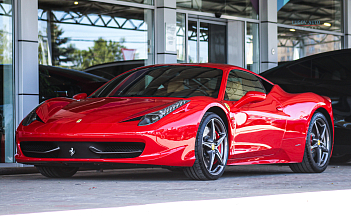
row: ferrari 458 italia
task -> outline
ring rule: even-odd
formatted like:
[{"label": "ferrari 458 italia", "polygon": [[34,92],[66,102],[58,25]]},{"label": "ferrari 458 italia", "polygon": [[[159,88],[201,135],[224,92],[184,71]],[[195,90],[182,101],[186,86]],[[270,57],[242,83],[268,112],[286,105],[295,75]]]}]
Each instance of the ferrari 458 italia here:
[{"label": "ferrari 458 italia", "polygon": [[69,177],[75,174],[79,167],[102,168],[137,167],[150,167],[181,168],[190,179],[211,180],[218,179],[223,173],[227,165],[269,164],[280,163],[288,164],[294,172],[320,173],[326,169],[332,152],[334,132],[333,116],[330,98],[312,93],[288,94],[278,86],[252,72],[235,66],[219,64],[170,64],[148,66],[134,69],[118,76],[98,89],[88,97],[84,93],[76,95],[72,98],[53,98],[42,103],[26,116],[17,129],[16,136],[17,151],[16,160],[21,163],[35,165],[43,176],[52,177]]}]

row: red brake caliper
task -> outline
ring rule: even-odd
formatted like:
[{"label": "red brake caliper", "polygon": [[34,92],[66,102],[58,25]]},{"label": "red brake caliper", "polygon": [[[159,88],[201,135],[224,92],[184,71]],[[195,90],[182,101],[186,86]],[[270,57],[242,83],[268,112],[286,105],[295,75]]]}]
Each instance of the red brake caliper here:
[{"label": "red brake caliper", "polygon": [[[216,139],[217,141],[220,137],[220,136],[216,130],[215,134],[216,132]],[[220,153],[221,151],[221,146],[220,146],[217,148]],[[215,159],[214,164],[216,164],[218,160],[219,159]]]}]

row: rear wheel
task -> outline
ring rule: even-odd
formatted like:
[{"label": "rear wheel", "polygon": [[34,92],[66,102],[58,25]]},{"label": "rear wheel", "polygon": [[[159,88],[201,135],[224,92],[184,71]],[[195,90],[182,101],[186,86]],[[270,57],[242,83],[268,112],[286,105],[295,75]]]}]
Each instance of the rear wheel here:
[{"label": "rear wheel", "polygon": [[197,180],[215,180],[219,178],[223,173],[227,162],[228,156],[228,136],[227,129],[224,123],[220,117],[216,114],[211,112],[207,112],[204,116],[200,124],[196,139],[195,148],[195,155],[196,159],[194,165],[191,167],[184,168],[184,172],[189,178]]},{"label": "rear wheel", "polygon": [[78,168],[74,167],[60,167],[42,166],[36,166],[36,167],[40,173],[44,176],[51,178],[65,178],[73,176],[78,170]]},{"label": "rear wheel", "polygon": [[328,121],[322,113],[316,112],[313,116],[310,123],[307,135],[305,150],[302,163],[296,164],[291,164],[289,165],[293,172],[304,173],[319,173],[324,171],[329,163],[331,153],[332,135]]}]

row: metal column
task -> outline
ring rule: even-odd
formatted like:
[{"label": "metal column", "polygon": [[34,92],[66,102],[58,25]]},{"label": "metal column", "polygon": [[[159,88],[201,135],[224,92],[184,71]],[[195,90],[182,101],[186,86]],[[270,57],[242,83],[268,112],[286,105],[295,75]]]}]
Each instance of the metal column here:
[{"label": "metal column", "polygon": [[278,32],[277,25],[277,0],[260,0],[260,22],[261,28],[260,41],[261,64],[260,71],[262,72],[278,65],[278,56],[277,43],[278,39],[277,32]]},{"label": "metal column", "polygon": [[155,21],[156,27],[156,63],[160,64],[161,63],[177,63],[177,57],[176,42],[177,44],[176,35],[176,0],[156,0],[156,23]]}]

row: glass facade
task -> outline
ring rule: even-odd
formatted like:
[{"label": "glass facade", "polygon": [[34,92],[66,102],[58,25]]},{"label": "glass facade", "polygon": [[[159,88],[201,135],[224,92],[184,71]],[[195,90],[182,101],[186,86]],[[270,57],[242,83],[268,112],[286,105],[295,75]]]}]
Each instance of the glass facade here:
[{"label": "glass facade", "polygon": [[341,49],[343,48],[343,36],[337,33],[343,32],[343,0],[337,0],[278,0],[278,50],[278,62],[283,62],[295,60],[307,56],[320,53]]},{"label": "glass facade", "polygon": [[0,2],[0,63],[1,79],[0,83],[1,87],[0,100],[0,124],[1,122],[0,131],[0,163],[9,162],[14,162],[14,108],[13,103],[14,99],[13,82],[14,84],[13,67],[13,24],[12,26],[13,19],[12,17],[13,13],[12,0],[4,0]]},{"label": "glass facade", "polygon": [[177,13],[177,27],[176,31],[177,41],[177,61],[178,63],[182,63],[186,62],[186,22],[186,18],[185,14],[179,13]]},{"label": "glass facade", "polygon": [[245,55],[246,65],[246,69],[250,70],[254,72],[259,73],[260,71],[260,66],[259,45],[259,25],[256,23],[247,23],[246,26],[245,50],[246,56]]},{"label": "glass facade", "polygon": [[319,53],[337,50],[342,48],[342,36],[335,35],[331,34],[325,34],[307,31],[298,30],[296,29],[278,28],[278,62],[282,62],[296,60],[303,57]]},{"label": "glass facade", "polygon": [[216,14],[216,17],[223,15],[228,15],[246,18],[258,19],[259,0],[215,0],[217,1],[209,0],[176,0],[177,8],[187,9],[196,11],[207,12]]},{"label": "glass facade", "polygon": [[[39,60],[39,64],[57,66],[78,70],[84,70],[92,66],[112,62],[119,62],[137,60],[144,60],[144,65],[153,64],[153,10],[87,1],[80,1],[78,5],[75,1],[59,1],[39,0],[38,20]],[[141,3],[146,1],[132,1]]]},{"label": "glass facade", "polygon": [[331,31],[339,32],[343,32],[342,11],[342,0],[278,0],[278,23],[288,25],[292,25],[299,29],[315,29]]},{"label": "glass facade", "polygon": [[154,3],[154,1],[152,0],[120,0],[118,1],[123,1],[137,3],[142,4],[153,5]]},{"label": "glass facade", "polygon": [[197,39],[198,41],[197,33],[198,25],[197,27],[198,22],[196,21],[189,21],[188,24],[188,61],[189,63],[193,63],[198,62],[198,57],[197,59],[198,52],[198,48]]}]

